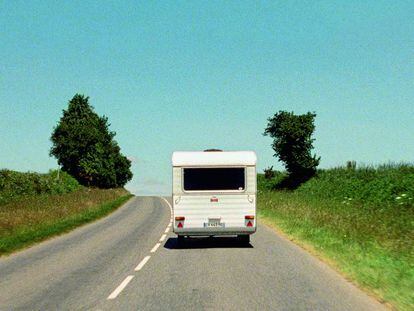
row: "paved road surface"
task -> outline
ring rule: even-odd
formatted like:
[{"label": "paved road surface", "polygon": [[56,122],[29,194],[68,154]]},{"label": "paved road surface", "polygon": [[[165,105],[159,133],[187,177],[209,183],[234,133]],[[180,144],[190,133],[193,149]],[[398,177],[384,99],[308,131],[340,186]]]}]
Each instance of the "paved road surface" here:
[{"label": "paved road surface", "polygon": [[175,237],[167,226],[170,222],[170,209],[166,200],[158,197],[135,197],[110,216],[11,256],[0,258],[0,310],[220,310],[382,310],[382,306],[346,281],[325,265],[288,241],[280,237],[265,226],[259,226],[258,232],[252,236],[251,245],[246,247],[231,238],[193,239],[178,249]]}]

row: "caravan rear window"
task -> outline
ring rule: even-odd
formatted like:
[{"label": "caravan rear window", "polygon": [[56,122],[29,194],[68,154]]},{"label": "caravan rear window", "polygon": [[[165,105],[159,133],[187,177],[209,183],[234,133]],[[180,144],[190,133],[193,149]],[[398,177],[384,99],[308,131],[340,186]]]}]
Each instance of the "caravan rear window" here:
[{"label": "caravan rear window", "polygon": [[187,191],[230,190],[243,191],[245,188],[245,168],[241,167],[231,168],[183,168],[184,190]]}]

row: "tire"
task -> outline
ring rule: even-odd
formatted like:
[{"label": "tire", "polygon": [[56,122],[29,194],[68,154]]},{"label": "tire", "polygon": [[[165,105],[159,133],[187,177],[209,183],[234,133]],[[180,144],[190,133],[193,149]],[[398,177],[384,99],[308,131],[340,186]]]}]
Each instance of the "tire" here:
[{"label": "tire", "polygon": [[238,235],[238,239],[244,244],[249,244],[250,242],[250,235]]}]

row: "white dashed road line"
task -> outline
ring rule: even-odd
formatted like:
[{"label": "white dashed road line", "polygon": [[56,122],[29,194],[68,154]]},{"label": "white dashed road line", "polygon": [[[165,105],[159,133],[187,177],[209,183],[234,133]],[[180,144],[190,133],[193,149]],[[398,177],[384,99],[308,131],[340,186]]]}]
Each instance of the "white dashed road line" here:
[{"label": "white dashed road line", "polygon": [[151,257],[152,256],[146,256],[137,266],[135,269],[135,271],[138,271],[142,269],[143,267]]},{"label": "white dashed road line", "polygon": [[128,275],[123,281],[107,298],[109,300],[115,299],[122,291],[134,277],[133,275]]},{"label": "white dashed road line", "polygon": [[[172,225],[173,217],[173,213],[171,204],[163,197],[159,197],[166,202],[170,210],[170,214],[171,216],[170,221],[168,225],[160,239],[158,243],[151,249],[150,253],[155,253],[161,244],[165,239],[168,232]],[[115,299],[122,291],[134,277],[134,275],[128,275],[122,282],[107,298],[109,300]],[[143,258],[143,259],[136,267],[133,271],[140,271],[149,260],[152,256],[147,256]]]},{"label": "white dashed road line", "polygon": [[157,243],[151,250],[150,252],[152,253],[156,252],[156,251],[160,245],[162,243]]},{"label": "white dashed road line", "polygon": [[166,236],[166,234],[163,234],[160,239],[159,241],[162,242],[165,240]]}]

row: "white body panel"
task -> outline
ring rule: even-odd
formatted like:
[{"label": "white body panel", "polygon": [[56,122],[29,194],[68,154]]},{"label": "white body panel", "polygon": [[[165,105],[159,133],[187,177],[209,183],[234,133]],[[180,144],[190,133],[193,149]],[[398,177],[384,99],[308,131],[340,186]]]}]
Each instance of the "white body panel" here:
[{"label": "white body panel", "polygon": [[[174,153],[173,158],[173,198],[173,216],[174,224],[173,229],[176,234],[181,235],[232,235],[253,234],[256,230],[256,155],[252,152],[187,152],[183,153]],[[231,167],[245,167],[245,189],[241,191],[237,190],[232,191],[228,190],[222,191],[184,191],[183,186],[183,168],[204,168]],[[224,226],[216,227],[206,227],[210,219],[219,219]],[[175,217],[185,217],[182,228],[177,227],[180,221],[175,220]],[[255,217],[251,220],[244,219],[247,215]],[[252,226],[247,226],[248,221],[252,222]],[[231,160],[234,155],[234,161]],[[201,165],[197,165],[200,161]]]}]

